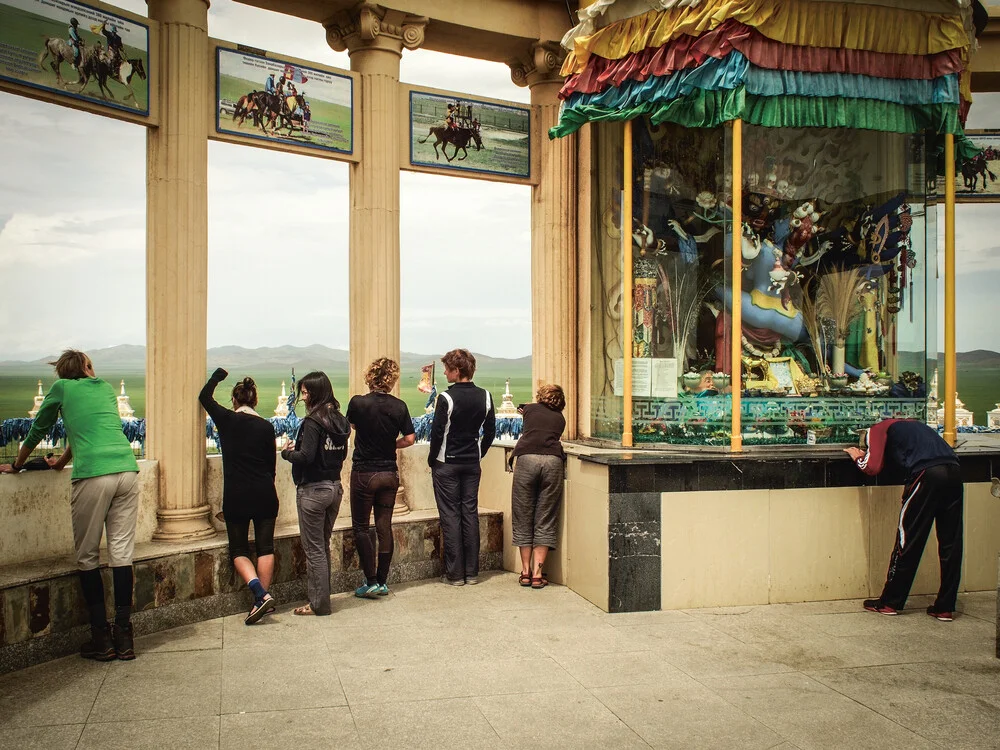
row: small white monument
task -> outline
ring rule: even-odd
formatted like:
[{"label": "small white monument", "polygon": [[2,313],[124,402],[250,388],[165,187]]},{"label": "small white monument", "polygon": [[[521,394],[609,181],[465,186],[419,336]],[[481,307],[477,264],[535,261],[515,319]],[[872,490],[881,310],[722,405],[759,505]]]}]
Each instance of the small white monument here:
[{"label": "small white monument", "polygon": [[[964,404],[959,398],[956,391],[955,402],[956,407],[955,412],[955,423],[956,427],[973,427],[973,413],[965,408]],[[944,408],[942,407],[937,410],[937,422],[940,426],[944,424]]]},{"label": "small white monument", "polygon": [[987,412],[987,427],[991,429],[1000,429],[1000,403],[996,403],[996,408]]},{"label": "small white monument", "polygon": [[[937,427],[939,423],[937,415],[938,414],[939,406],[937,393],[938,379],[937,369],[935,369],[931,380],[927,403],[927,424],[933,427]],[[943,415],[941,421],[943,424]]]},{"label": "small white monument", "polygon": [[276,407],[274,410],[274,417],[284,418],[288,417],[289,413],[286,390],[286,385],[285,381],[282,381],[281,386],[281,390]]},{"label": "small white monument", "polygon": [[117,398],[118,413],[123,420],[132,421],[136,419],[134,410],[131,406],[129,397],[126,393],[124,380],[122,378],[120,385],[120,393]]},{"label": "small white monument", "polygon": [[513,402],[513,397],[510,391],[509,382],[509,378],[507,378],[505,384],[505,391],[502,397],[502,402],[500,406],[496,411],[496,417],[501,418],[522,418],[522,415],[518,412],[516,407]]},{"label": "small white monument", "polygon": [[37,384],[38,388],[37,393],[34,398],[34,404],[32,409],[28,413],[29,418],[34,419],[36,416],[44,400],[42,381],[39,379]]}]

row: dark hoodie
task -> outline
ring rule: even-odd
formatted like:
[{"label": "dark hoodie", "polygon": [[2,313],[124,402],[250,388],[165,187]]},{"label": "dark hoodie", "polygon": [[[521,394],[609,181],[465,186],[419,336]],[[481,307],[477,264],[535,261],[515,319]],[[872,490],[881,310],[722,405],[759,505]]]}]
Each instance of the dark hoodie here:
[{"label": "dark hoodie", "polygon": [[304,418],[298,433],[295,450],[283,450],[280,455],[292,464],[292,475],[295,486],[327,480],[339,482],[343,463],[346,456],[348,441],[351,429],[350,424],[340,411],[329,406],[316,409]]}]

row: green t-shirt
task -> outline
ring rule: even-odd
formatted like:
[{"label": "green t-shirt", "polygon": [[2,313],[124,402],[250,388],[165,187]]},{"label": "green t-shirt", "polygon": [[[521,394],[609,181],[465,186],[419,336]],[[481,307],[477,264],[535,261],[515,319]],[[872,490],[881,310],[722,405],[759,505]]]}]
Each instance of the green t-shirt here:
[{"label": "green t-shirt", "polygon": [[125,472],[138,472],[138,466],[130,445],[122,430],[115,391],[110,384],[96,377],[90,378],[56,380],[44,400],[25,440],[26,444],[35,447],[55,423],[61,411],[69,443],[72,450],[73,480]]}]

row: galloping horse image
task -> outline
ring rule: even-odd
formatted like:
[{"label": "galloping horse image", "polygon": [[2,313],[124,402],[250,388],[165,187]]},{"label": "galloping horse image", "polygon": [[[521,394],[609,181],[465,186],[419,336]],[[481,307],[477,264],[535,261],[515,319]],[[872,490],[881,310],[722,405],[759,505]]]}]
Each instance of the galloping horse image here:
[{"label": "galloping horse image", "polygon": [[254,125],[260,127],[262,123],[262,115],[265,111],[267,107],[267,100],[264,98],[268,96],[265,92],[253,91],[240,97],[235,106],[232,117],[233,121],[239,125],[243,124],[248,116],[252,116]]},{"label": "galloping horse image", "polygon": [[123,60],[116,58],[110,58],[105,54],[100,54],[100,47],[95,47],[96,54],[86,55],[84,61],[81,65],[81,78],[83,82],[80,88],[81,92],[93,77],[97,80],[100,93],[103,99],[116,99],[107,84],[109,80],[115,81],[126,87],[127,93],[122,101],[127,102],[130,98],[134,103],[138,104],[131,84],[133,76],[138,75],[141,80],[146,80],[147,76],[142,58],[131,58]]},{"label": "galloping horse image", "polygon": [[987,174],[995,183],[997,176],[988,169],[987,159],[985,154],[981,153],[972,160],[963,160],[961,168],[966,188],[972,192],[977,189],[979,176],[982,176],[984,190],[988,187]]},{"label": "galloping horse image", "polygon": [[[437,160],[442,153],[449,162],[457,157],[459,150],[463,151],[465,155],[458,159],[463,160],[468,157],[467,148],[471,139],[475,141],[477,151],[483,149],[483,143],[478,127],[472,128],[467,127],[451,128],[443,126],[432,126],[427,136],[418,142],[422,144],[427,142],[430,137],[434,136],[436,140],[433,144]],[[448,143],[454,147],[454,154],[449,158],[445,147]],[[440,154],[437,148],[441,145]]]},{"label": "galloping horse image", "polygon": [[[75,52],[72,46],[63,39],[56,37],[45,37],[43,48],[38,58],[38,65],[42,72],[46,70],[44,63],[50,56],[49,65],[55,74],[59,85],[66,86],[67,82],[61,77],[61,64],[66,63],[73,67]],[[84,59],[90,49],[89,47],[83,50],[81,54],[81,68]]]}]

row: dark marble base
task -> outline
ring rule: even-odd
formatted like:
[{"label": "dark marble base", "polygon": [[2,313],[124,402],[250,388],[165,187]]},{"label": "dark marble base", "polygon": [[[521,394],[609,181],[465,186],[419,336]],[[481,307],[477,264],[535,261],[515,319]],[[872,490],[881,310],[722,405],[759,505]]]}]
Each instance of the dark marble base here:
[{"label": "dark marble base", "polygon": [[661,501],[659,493],[611,493],[609,497],[609,612],[622,612],[659,610],[661,605]]},{"label": "dark marble base", "polygon": [[[250,606],[250,594],[232,570],[224,537],[215,545],[195,551],[140,559],[140,549],[136,550],[133,625],[137,636],[223,616],[246,613]],[[79,652],[79,646],[90,636],[76,570],[64,570],[45,579],[0,588],[0,674]],[[443,572],[439,522],[434,518],[393,523],[395,554],[389,577],[389,584],[436,578]],[[305,562],[297,535],[275,538],[275,574],[270,590],[279,603],[301,601],[306,599]],[[362,582],[350,529],[336,530],[331,541],[331,591],[336,594],[351,591]],[[502,513],[481,513],[482,550],[480,556],[481,570],[502,570]],[[113,589],[109,570],[103,569],[108,612],[113,612]]]}]

